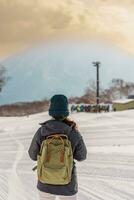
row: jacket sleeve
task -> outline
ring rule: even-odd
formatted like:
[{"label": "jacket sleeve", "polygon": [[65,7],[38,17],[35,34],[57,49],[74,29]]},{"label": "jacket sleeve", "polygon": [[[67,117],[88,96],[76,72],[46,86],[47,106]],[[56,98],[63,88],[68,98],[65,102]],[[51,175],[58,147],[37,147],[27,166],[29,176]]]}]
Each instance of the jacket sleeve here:
[{"label": "jacket sleeve", "polygon": [[83,140],[82,136],[81,136],[75,148],[74,153],[74,159],[76,159],[78,161],[82,161],[86,159],[87,155],[87,151],[86,146]]},{"label": "jacket sleeve", "polygon": [[35,161],[37,160],[37,156],[40,150],[40,144],[41,146],[40,139],[41,129],[40,127],[36,133],[33,138],[30,146],[28,152],[31,159]]}]

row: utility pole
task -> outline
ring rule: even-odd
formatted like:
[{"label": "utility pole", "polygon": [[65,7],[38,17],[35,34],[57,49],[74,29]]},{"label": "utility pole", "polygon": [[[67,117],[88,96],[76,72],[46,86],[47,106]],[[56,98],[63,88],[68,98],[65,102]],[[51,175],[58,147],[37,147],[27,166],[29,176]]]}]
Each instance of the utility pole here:
[{"label": "utility pole", "polygon": [[98,107],[99,103],[99,98],[100,100],[99,93],[99,72],[100,62],[96,61],[98,62],[93,62],[91,63],[95,66],[93,67],[96,67],[96,87],[97,85],[96,90],[96,103]]}]

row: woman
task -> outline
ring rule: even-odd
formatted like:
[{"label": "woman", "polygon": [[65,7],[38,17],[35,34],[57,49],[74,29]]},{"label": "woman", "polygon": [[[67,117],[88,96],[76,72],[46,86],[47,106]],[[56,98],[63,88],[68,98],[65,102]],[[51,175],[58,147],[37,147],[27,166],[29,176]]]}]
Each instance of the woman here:
[{"label": "woman", "polygon": [[[70,121],[67,117],[69,116],[68,101],[67,97],[63,95],[54,95],[51,99],[49,110],[49,115],[53,118],[43,123],[41,123],[41,126],[36,133],[32,141],[28,152],[31,159],[35,161],[37,160],[37,156],[39,153],[42,141],[48,136],[55,132],[67,135],[69,140],[71,143],[72,150],[73,154],[73,159],[78,161],[82,161],[86,159],[87,151],[82,137],[76,126],[76,122]],[[56,199],[56,195],[57,196],[62,200],[66,199],[75,200],[77,199],[76,195],[78,191],[77,175],[76,170],[75,162],[73,160],[73,166],[71,180],[68,184],[64,185],[57,185],[45,184],[41,182],[38,179],[37,189],[38,187],[40,200],[52,200]]]}]

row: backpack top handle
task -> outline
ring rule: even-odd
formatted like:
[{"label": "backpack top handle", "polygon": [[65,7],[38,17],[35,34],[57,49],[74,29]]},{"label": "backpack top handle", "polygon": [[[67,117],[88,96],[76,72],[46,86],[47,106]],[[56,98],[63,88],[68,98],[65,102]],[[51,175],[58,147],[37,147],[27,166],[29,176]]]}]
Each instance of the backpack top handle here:
[{"label": "backpack top handle", "polygon": [[53,138],[58,139],[61,137],[68,139],[68,136],[64,134],[57,133],[53,133],[52,135],[47,136],[47,139],[55,137]]},{"label": "backpack top handle", "polygon": [[55,133],[55,134],[49,136],[46,138],[51,140],[49,141],[48,142],[49,145],[54,139],[60,139],[63,145],[64,145],[64,142],[63,137],[67,139],[69,138],[67,136],[63,134],[59,134]]}]

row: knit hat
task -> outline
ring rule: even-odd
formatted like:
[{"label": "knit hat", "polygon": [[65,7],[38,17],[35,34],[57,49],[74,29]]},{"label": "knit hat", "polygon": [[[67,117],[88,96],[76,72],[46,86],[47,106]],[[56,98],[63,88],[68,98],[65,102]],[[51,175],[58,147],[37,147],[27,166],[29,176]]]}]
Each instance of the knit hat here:
[{"label": "knit hat", "polygon": [[63,116],[67,117],[69,114],[68,104],[68,100],[66,96],[62,95],[55,95],[51,98],[50,102],[49,113],[50,116]]}]

